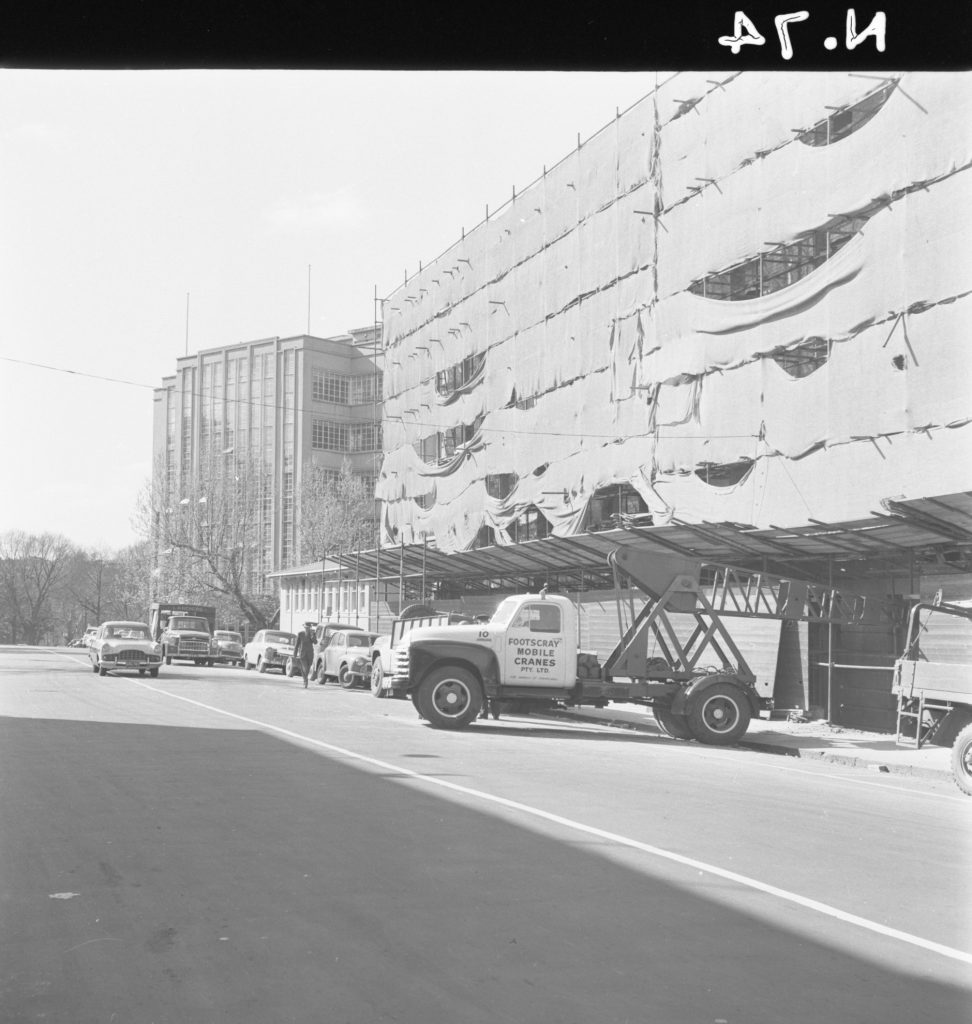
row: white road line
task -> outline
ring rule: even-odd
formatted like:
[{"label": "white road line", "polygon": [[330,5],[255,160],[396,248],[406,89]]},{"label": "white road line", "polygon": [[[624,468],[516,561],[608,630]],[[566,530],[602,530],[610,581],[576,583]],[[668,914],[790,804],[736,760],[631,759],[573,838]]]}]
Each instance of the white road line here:
[{"label": "white road line", "polygon": [[675,863],[695,869],[816,912],[826,916],[911,945],[953,960],[972,965],[972,953],[946,946],[841,910],[821,902],[728,870],[648,844],[515,801],[451,782],[349,750],[282,727],[234,713],[148,684],[138,679],[131,680],[140,687],[248,724],[271,731],[421,782],[453,791],[593,836]]}]

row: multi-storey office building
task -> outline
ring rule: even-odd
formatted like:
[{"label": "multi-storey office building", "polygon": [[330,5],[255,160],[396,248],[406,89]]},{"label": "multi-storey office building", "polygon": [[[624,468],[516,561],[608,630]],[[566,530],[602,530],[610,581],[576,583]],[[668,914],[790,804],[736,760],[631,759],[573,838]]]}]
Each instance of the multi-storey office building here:
[{"label": "multi-storey office building", "polygon": [[261,466],[264,481],[255,549],[249,555],[248,567],[254,592],[261,592],[267,587],[266,574],[320,556],[319,552],[301,552],[296,519],[303,475],[310,464],[337,475],[345,458],[373,492],[381,443],[380,405],[383,378],[376,362],[375,326],[328,338],[306,336],[264,339],[179,357],[175,374],[155,390],[153,449],[158,484],[175,507],[187,480],[221,462]]}]

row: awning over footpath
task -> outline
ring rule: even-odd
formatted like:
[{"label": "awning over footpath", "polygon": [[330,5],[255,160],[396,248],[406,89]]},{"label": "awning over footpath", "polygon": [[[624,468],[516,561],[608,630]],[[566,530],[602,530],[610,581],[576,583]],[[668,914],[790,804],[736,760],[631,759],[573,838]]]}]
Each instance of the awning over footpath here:
[{"label": "awning over footpath", "polygon": [[[852,576],[912,572],[931,563],[936,571],[972,571],[972,491],[907,501],[888,499],[866,519],[836,523],[812,521],[799,527],[758,529],[739,523],[679,523],[655,527],[639,525],[634,517],[619,528],[563,538],[553,537],[511,545],[493,546],[446,554],[425,543],[327,555],[325,576],[392,581],[423,578],[426,584],[448,581],[463,585],[466,590],[493,589],[499,586],[530,587],[541,581],[570,582],[571,588],[586,589],[609,586],[611,575],[606,556],[614,548],[632,545],[653,547],[660,553],[676,553],[705,562],[733,565],[824,581],[836,565]],[[321,561],[269,574],[272,579],[321,573]]]}]

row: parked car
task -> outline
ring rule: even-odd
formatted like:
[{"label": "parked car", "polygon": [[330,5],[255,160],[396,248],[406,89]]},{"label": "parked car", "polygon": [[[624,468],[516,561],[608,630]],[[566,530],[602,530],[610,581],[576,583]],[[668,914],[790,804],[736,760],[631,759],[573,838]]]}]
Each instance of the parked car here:
[{"label": "parked car", "polygon": [[93,640],[98,628],[97,626],[93,626],[86,628],[81,638],[81,645],[85,647],[89,647],[92,640]]},{"label": "parked car", "polygon": [[[355,625],[331,621],[327,621],[318,624],[315,631],[315,650],[310,677],[321,683],[325,682],[320,673],[323,651],[329,644],[335,633],[339,631],[356,630],[361,628]],[[299,675],[299,668],[295,665],[288,667],[288,674]]]},{"label": "parked car", "polygon": [[317,673],[318,680],[336,679],[345,689],[369,682],[371,669],[370,652],[378,634],[356,629],[347,629],[335,632],[326,647],[321,652]]},{"label": "parked car", "polygon": [[216,661],[243,666],[244,651],[241,633],[225,630],[216,630],[213,635],[213,641]]},{"label": "parked car", "polygon": [[157,678],[162,660],[162,647],[152,639],[149,627],[146,623],[131,621],[109,621],[95,628],[94,636],[88,646],[92,670],[104,677],[108,672],[137,671],[140,676],[146,673]]},{"label": "parked car", "polygon": [[251,641],[243,649],[243,667],[248,670],[255,667],[259,672],[265,673],[272,668],[284,671],[289,657],[292,655],[296,637],[293,633],[269,629],[258,631]]}]

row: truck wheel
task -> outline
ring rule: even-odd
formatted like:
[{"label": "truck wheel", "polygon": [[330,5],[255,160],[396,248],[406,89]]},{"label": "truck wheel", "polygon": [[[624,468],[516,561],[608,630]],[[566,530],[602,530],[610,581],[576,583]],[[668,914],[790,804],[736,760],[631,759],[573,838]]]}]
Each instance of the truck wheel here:
[{"label": "truck wheel", "polygon": [[972,796],[972,722],[960,731],[953,744],[951,755],[951,765],[954,779],[960,790],[967,795]]},{"label": "truck wheel", "polygon": [[660,731],[668,737],[679,740],[689,740],[693,738],[693,734],[689,726],[686,715],[676,714],[667,708],[653,707],[653,714]]},{"label": "truck wheel", "polygon": [[148,670],[149,672],[149,676],[153,678],[157,678],[159,674],[159,667],[155,667]]},{"label": "truck wheel", "polygon": [[420,719],[425,720],[425,716],[422,711],[420,705],[417,691],[414,690],[408,695]]},{"label": "truck wheel", "polygon": [[419,686],[417,692],[417,706],[421,715],[435,728],[450,729],[461,729],[478,718],[483,706],[483,694],[478,680],[469,670],[456,666],[444,666],[429,673]]},{"label": "truck wheel", "polygon": [[170,666],[172,661],[171,657],[167,654],[165,657],[165,665]]},{"label": "truck wheel", "polygon": [[387,694],[382,690],[383,676],[383,670],[380,658],[374,661],[372,668],[370,687],[373,696],[380,699],[386,698]]},{"label": "truck wheel", "polygon": [[739,688],[728,683],[717,683],[689,697],[686,717],[688,726],[693,736],[701,743],[716,745],[734,742],[746,732],[751,716],[748,700]]},{"label": "truck wheel", "polygon": [[107,670],[104,665],[98,664],[98,672],[99,676],[103,677],[107,675]]}]

